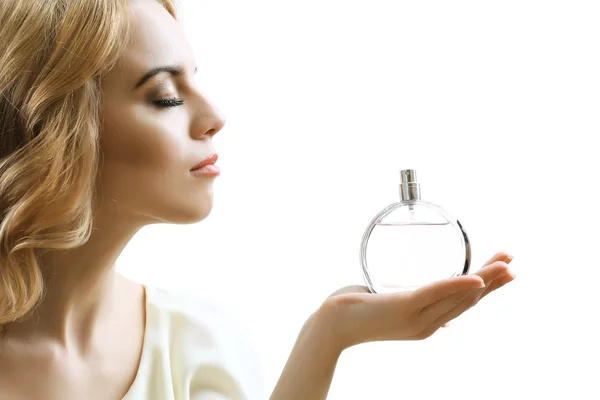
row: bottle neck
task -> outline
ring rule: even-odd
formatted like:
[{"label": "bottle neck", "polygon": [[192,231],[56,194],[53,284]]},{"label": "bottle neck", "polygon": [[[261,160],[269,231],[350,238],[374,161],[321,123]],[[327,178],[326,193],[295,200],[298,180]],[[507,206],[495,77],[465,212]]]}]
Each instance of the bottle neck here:
[{"label": "bottle neck", "polygon": [[421,200],[421,195],[420,184],[416,182],[409,182],[400,184],[400,195],[401,201],[416,200]]}]

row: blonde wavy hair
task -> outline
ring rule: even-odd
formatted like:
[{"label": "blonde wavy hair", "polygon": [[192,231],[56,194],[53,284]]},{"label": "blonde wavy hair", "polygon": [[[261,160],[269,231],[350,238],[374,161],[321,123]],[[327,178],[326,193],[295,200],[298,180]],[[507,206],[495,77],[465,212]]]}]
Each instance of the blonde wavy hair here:
[{"label": "blonde wavy hair", "polygon": [[[129,36],[128,19],[128,0],[46,0],[40,1],[0,0],[0,85],[0,328],[29,315],[44,296],[44,281],[38,258],[45,251],[79,247],[89,239],[92,227],[92,207],[99,155],[98,137],[100,129],[101,101],[101,79],[115,64],[123,50]],[[174,16],[175,12],[174,0],[157,0]]]}]

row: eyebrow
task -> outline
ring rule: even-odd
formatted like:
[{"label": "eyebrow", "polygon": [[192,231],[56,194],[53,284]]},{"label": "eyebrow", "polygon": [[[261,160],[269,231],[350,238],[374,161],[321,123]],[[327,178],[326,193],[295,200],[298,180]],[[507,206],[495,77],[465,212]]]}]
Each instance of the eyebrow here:
[{"label": "eyebrow", "polygon": [[[163,73],[169,73],[170,75],[175,77],[180,76],[184,73],[184,68],[180,66],[161,66],[152,69],[145,73],[135,86],[134,90],[138,88],[144,84],[153,77],[158,74]],[[198,68],[199,67],[195,67],[194,74],[197,72]]]}]

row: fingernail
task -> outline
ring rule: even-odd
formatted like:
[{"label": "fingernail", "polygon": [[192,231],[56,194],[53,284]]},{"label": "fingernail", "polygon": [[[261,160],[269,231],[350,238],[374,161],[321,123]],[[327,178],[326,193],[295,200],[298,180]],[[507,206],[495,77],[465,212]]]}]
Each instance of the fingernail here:
[{"label": "fingernail", "polygon": [[514,258],[513,256],[509,254],[506,258],[506,263],[510,263],[513,259]]}]

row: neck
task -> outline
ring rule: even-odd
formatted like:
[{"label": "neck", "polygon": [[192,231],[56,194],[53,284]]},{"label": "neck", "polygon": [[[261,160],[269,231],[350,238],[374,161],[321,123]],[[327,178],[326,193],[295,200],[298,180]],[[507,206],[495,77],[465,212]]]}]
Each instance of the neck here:
[{"label": "neck", "polygon": [[48,252],[40,260],[40,265],[44,278],[45,296],[40,304],[28,319],[11,325],[8,334],[14,337],[43,337],[60,343],[65,346],[75,344],[80,347],[86,347],[92,338],[92,334],[102,333],[105,323],[115,311],[120,301],[119,296],[124,286],[132,284],[116,274],[115,263],[127,244],[141,226],[125,222],[120,218],[101,219],[97,217],[91,238],[81,247],[74,249]]}]

